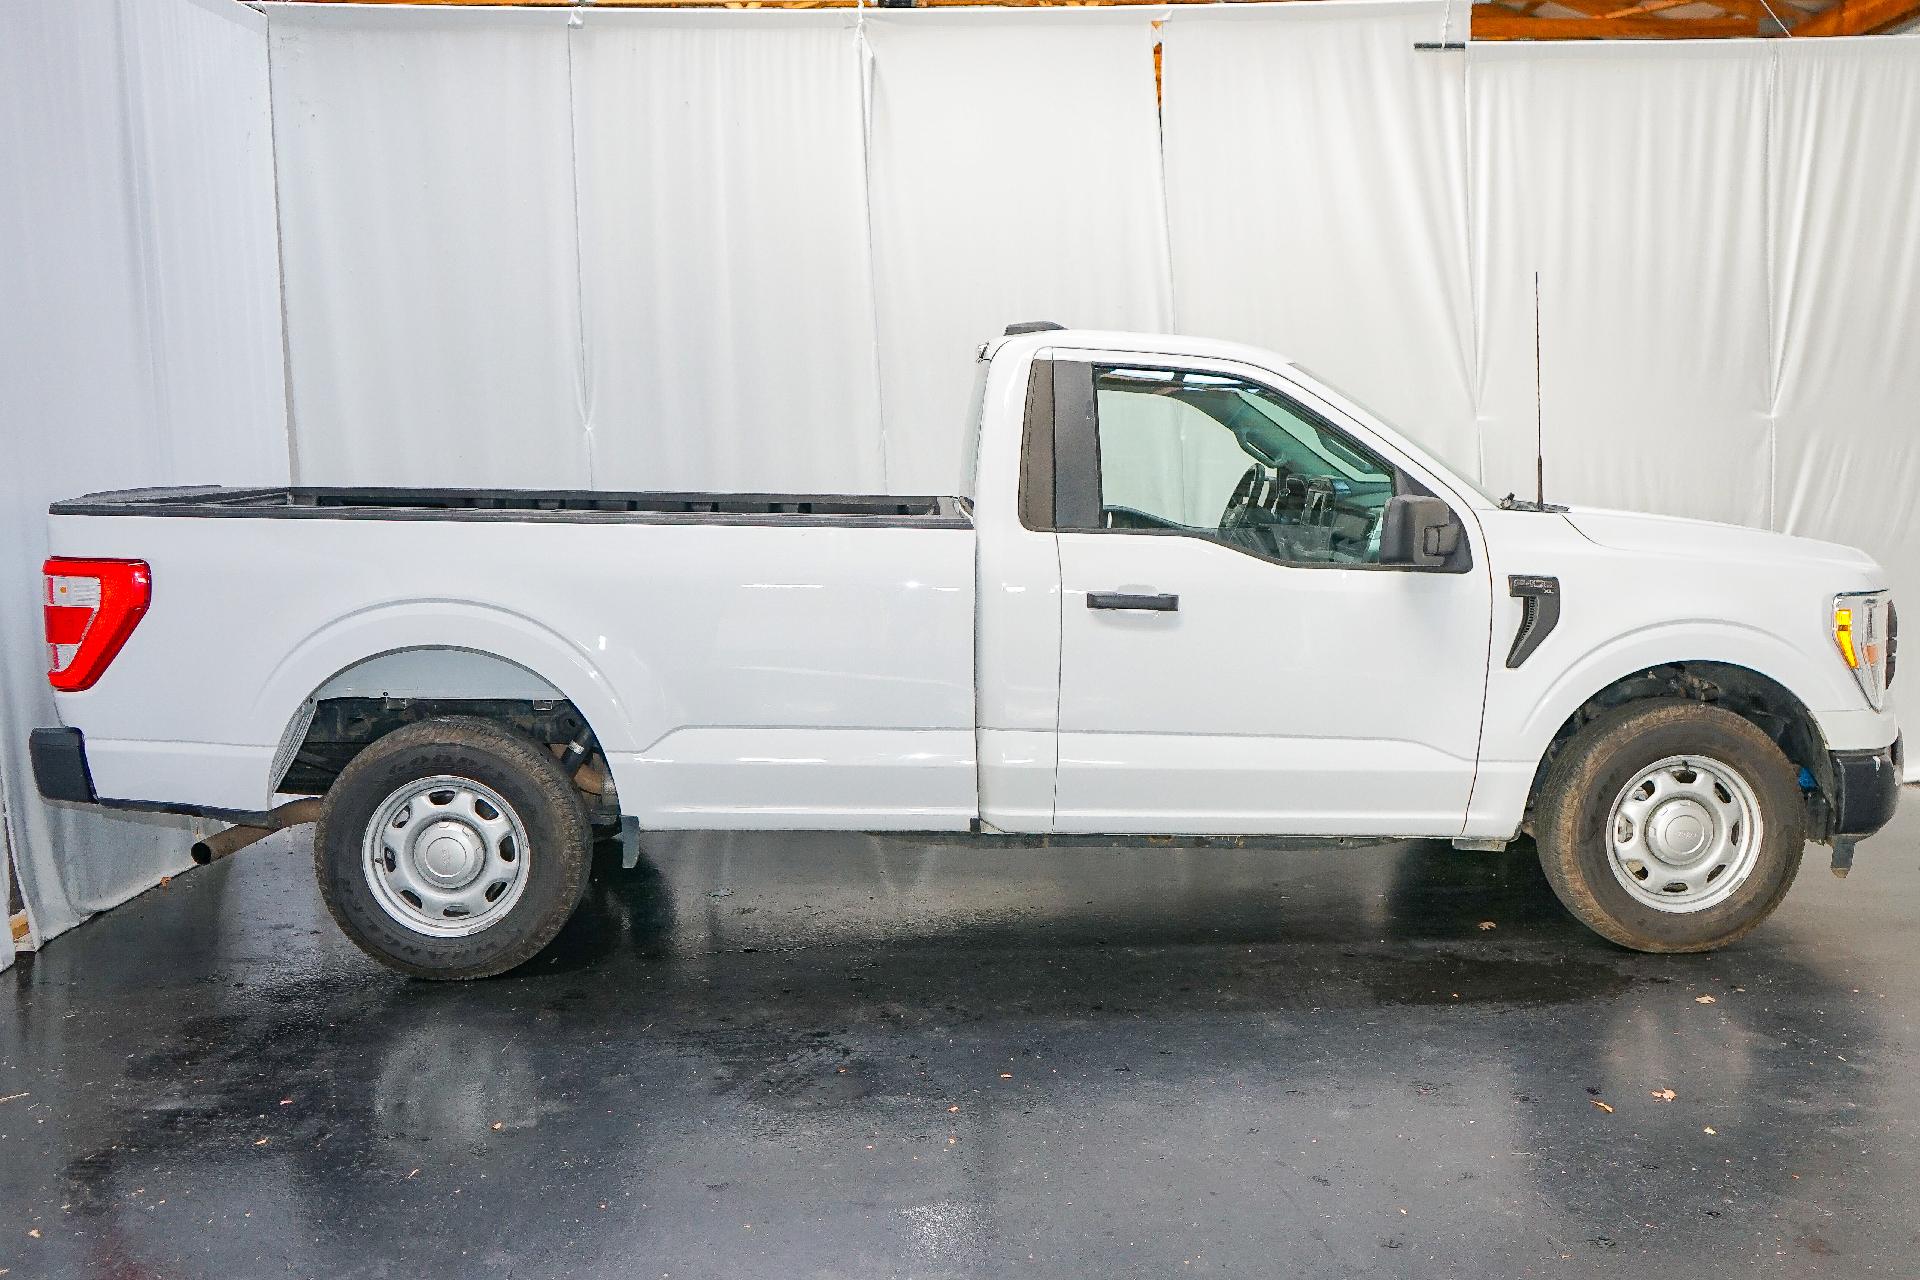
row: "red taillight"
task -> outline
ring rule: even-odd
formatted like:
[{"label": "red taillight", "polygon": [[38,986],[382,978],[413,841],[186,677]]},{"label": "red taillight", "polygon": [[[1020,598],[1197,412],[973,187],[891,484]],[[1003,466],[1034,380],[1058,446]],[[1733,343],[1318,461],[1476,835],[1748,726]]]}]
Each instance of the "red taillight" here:
[{"label": "red taillight", "polygon": [[45,561],[45,630],[49,656],[49,680],[55,690],[71,692],[90,689],[117,655],[147,610],[151,599],[150,567],[143,561],[82,559],[55,557]]}]

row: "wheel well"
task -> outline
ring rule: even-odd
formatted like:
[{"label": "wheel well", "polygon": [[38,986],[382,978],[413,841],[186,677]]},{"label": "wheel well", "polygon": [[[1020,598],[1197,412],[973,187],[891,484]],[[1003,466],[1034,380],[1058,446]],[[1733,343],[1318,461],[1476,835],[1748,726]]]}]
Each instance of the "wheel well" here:
[{"label": "wheel well", "polygon": [[1599,690],[1570,715],[1557,730],[1537,768],[1529,796],[1524,829],[1530,830],[1539,787],[1555,758],[1590,720],[1608,710],[1633,701],[1678,697],[1721,707],[1755,724],[1775,742],[1787,758],[1814,782],[1807,792],[1809,831],[1814,839],[1825,839],[1831,831],[1833,785],[1832,768],[1822,733],[1812,715],[1790,691],[1771,678],[1739,665],[1706,661],[1667,663],[1628,675]]},{"label": "wheel well", "polygon": [[573,776],[598,820],[606,816],[599,809],[618,810],[610,770],[586,716],[554,685],[532,669],[484,650],[447,646],[424,646],[387,651],[367,657],[338,671],[310,694],[284,735],[274,764],[275,791],[294,794],[324,794],[351,760],[375,740],[406,725],[443,716],[473,717],[496,722],[548,746]]},{"label": "wheel well", "polygon": [[617,816],[618,803],[609,768],[587,720],[569,700],[554,698],[458,698],[415,696],[344,696],[317,698],[311,718],[277,789],[290,794],[324,794],[351,760],[374,741],[405,725],[447,716],[472,717],[491,721],[519,732],[549,747],[574,779],[597,822]]}]

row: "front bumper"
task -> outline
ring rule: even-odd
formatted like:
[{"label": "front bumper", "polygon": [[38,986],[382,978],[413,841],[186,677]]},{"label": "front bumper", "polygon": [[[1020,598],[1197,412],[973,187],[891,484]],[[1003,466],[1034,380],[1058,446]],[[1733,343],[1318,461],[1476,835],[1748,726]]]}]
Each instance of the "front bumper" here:
[{"label": "front bumper", "polygon": [[83,734],[76,728],[36,728],[30,735],[30,757],[39,793],[46,799],[75,802],[93,802],[97,799],[87,761]]},{"label": "front bumper", "polygon": [[1890,747],[1876,751],[1843,751],[1830,753],[1833,782],[1833,835],[1858,838],[1874,834],[1890,821],[1898,803],[1903,771],[1903,747],[1901,739],[1897,737]]}]

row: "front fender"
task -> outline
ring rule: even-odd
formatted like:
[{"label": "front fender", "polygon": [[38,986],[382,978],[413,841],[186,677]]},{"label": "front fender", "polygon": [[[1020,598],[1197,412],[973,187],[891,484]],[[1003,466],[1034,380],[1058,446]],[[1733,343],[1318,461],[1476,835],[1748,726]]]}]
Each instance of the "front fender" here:
[{"label": "front fender", "polygon": [[1830,672],[1803,651],[1769,631],[1729,620],[1691,619],[1647,626],[1606,640],[1558,671],[1517,723],[1507,741],[1519,748],[1507,757],[1538,760],[1557,731],[1582,704],[1612,683],[1654,667],[1685,662],[1712,662],[1742,667],[1766,677],[1789,691],[1827,731],[1826,712],[1839,722],[1867,708],[1848,670],[1835,659]]},{"label": "front fender", "polygon": [[1808,653],[1772,632],[1728,620],[1695,618],[1653,624],[1613,636],[1549,672],[1542,660],[1553,655],[1558,632],[1519,668],[1510,672],[1496,666],[1491,673],[1483,748],[1462,836],[1473,838],[1509,839],[1520,826],[1540,762],[1557,731],[1579,707],[1608,686],[1642,671],[1671,664],[1711,662],[1745,668],[1780,685],[1809,711],[1830,750],[1884,747],[1896,734],[1892,713],[1869,710],[1844,665]]}]

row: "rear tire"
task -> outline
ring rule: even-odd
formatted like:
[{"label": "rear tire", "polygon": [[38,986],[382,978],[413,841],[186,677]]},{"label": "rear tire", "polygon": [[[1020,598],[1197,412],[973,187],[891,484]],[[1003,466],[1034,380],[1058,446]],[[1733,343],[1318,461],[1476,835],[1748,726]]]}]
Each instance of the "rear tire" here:
[{"label": "rear tire", "polygon": [[1774,911],[1796,877],[1807,840],[1806,809],[1796,768],[1760,728],[1727,710],[1694,701],[1663,699],[1634,702],[1606,711],[1582,728],[1551,765],[1538,796],[1534,828],[1542,866],[1556,894],[1573,915],[1605,938],[1634,950],[1656,953],[1703,952],[1727,945],[1753,930]]},{"label": "rear tire", "polygon": [[324,799],[315,834],[314,859],[320,891],[330,913],[351,941],[375,960],[412,977],[454,981],[498,975],[529,960],[555,938],[585,894],[590,870],[591,828],[585,804],[550,752],[528,737],[487,720],[450,716],[411,724],[377,740],[348,763]]}]

